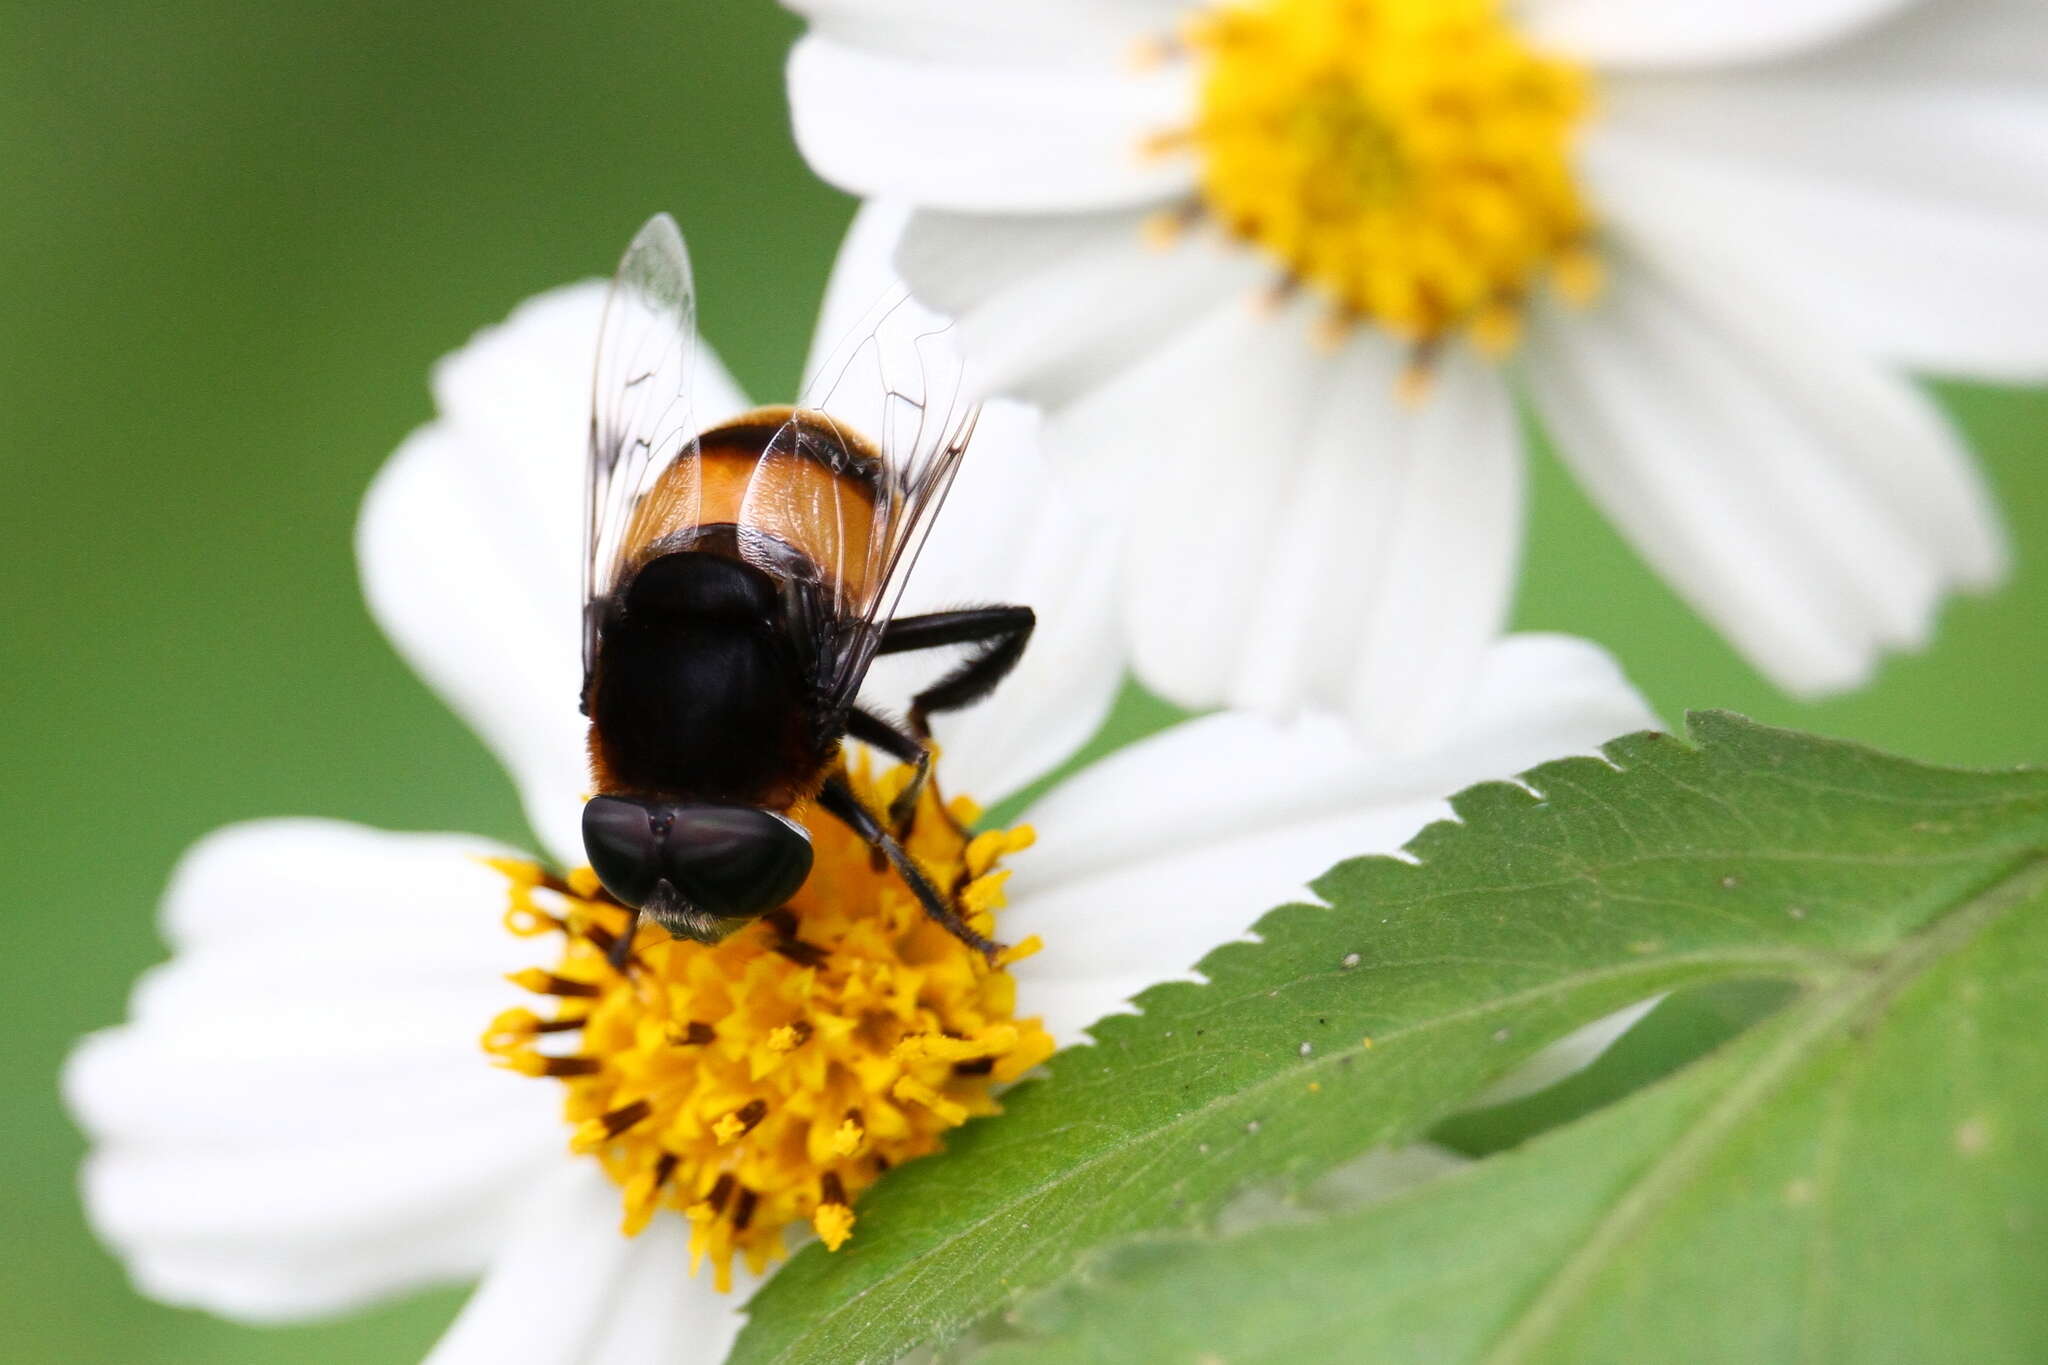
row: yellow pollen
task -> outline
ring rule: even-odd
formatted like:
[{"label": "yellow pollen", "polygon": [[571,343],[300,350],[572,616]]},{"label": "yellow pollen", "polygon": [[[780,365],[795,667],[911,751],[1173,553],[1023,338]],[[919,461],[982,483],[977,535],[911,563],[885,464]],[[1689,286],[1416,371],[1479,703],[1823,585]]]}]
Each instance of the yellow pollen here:
[{"label": "yellow pollen", "polygon": [[851,1157],[860,1153],[866,1145],[866,1131],[856,1120],[849,1118],[834,1132],[829,1147],[831,1154],[837,1157]]},{"label": "yellow pollen", "polygon": [[[813,873],[789,906],[713,946],[675,940],[643,923],[628,974],[613,971],[604,952],[627,918],[584,868],[560,879],[529,863],[496,862],[508,883],[507,929],[523,937],[561,936],[559,958],[511,977],[541,1005],[506,1010],[489,1022],[482,1044],[501,1066],[563,1084],[570,1150],[596,1157],[622,1190],[622,1229],[634,1236],[664,1207],[684,1215],[691,1225],[691,1271],[708,1259],[720,1290],[730,1289],[735,1259],[759,1273],[785,1254],[784,1230],[806,1222],[833,1251],[853,1235],[857,1195],[889,1167],[940,1149],[946,1130],[999,1109],[991,1090],[1029,1071],[1054,1050],[1038,1020],[1015,1018],[1015,986],[1005,967],[1039,947],[1034,938],[1007,949],[994,967],[930,920],[891,869],[877,870],[866,846],[834,820],[799,811],[814,839]],[[1029,828],[962,835],[979,812],[963,798],[944,811],[927,787],[906,844],[938,886],[955,888],[961,912],[978,932],[993,937],[1006,874],[1000,861],[1033,841]],[[883,811],[910,776],[906,768],[872,776],[863,764],[849,773],[870,808]]]},{"label": "yellow pollen", "polygon": [[[1328,298],[1334,319],[1368,321],[1418,347],[1464,333],[1487,355],[1504,355],[1517,345],[1526,300],[1546,280],[1570,301],[1587,302],[1599,288],[1599,269],[1586,244],[1593,228],[1572,172],[1572,140],[1592,101],[1588,72],[1528,49],[1509,23],[1502,0],[1232,0],[1197,18],[1186,38],[1203,63],[1197,123],[1184,133],[1200,157],[1200,191],[1206,209],[1228,232],[1260,247]],[[1154,155],[1177,144],[1163,133],[1147,147]]]},{"label": "yellow pollen", "polygon": [[814,1229],[830,1251],[836,1251],[851,1236],[855,1219],[851,1209],[842,1204],[821,1204],[812,1219]]}]

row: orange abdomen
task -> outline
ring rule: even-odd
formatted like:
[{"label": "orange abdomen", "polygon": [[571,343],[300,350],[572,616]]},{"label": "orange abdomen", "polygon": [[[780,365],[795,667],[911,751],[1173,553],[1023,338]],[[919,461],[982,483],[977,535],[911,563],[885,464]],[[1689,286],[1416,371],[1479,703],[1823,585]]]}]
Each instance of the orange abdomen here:
[{"label": "orange abdomen", "polygon": [[880,564],[878,508],[881,462],[859,439],[813,413],[797,418],[790,407],[757,409],[700,435],[698,453],[679,456],[661,475],[634,512],[626,533],[627,557],[622,582],[648,559],[664,552],[699,528],[726,525],[775,539],[808,560],[842,601],[864,601]]}]

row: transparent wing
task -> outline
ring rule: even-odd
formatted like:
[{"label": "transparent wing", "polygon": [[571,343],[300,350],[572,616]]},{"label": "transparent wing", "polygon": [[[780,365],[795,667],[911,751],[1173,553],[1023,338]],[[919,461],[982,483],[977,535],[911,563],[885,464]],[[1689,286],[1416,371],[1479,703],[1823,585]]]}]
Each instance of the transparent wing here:
[{"label": "transparent wing", "polygon": [[[972,436],[980,409],[969,393],[964,359],[951,321],[922,307],[899,286],[880,300],[819,367],[791,418],[770,442],[748,490],[746,522],[762,528],[807,520],[816,527],[808,541],[828,548],[820,563],[829,597],[829,621],[820,624],[821,692],[832,707],[850,706]],[[832,480],[791,477],[796,466],[839,465]]]},{"label": "transparent wing", "polygon": [[696,342],[694,289],[687,252],[676,222],[664,212],[650,219],[638,232],[622,258],[608,295],[596,355],[591,405],[585,511],[583,659],[586,685],[595,660],[598,620],[594,604],[612,590],[630,547],[633,512],[648,489],[677,455],[694,447],[696,431],[690,385]]}]

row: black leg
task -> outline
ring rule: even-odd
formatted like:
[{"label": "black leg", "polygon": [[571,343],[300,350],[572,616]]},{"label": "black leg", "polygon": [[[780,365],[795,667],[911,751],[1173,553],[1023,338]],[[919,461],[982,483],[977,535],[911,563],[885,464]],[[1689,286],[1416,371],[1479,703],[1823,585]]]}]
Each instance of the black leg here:
[{"label": "black leg", "polygon": [[987,696],[1018,663],[1035,626],[1035,613],[1027,606],[989,606],[894,619],[885,626],[877,653],[891,654],[957,645],[979,645],[972,654],[913,699],[909,715],[911,730],[921,738],[929,738],[928,716],[965,707]]},{"label": "black leg", "polygon": [[918,737],[906,732],[887,719],[856,705],[847,715],[847,732],[851,737],[862,741],[903,763],[916,764],[928,760],[929,752],[927,744]]},{"label": "black leg", "polygon": [[[924,786],[930,779],[933,751],[929,740],[908,733],[889,720],[857,706],[848,715],[847,734],[913,767],[912,778],[892,802],[888,815],[889,827],[899,842],[907,839]],[[874,852],[875,866],[878,871],[884,866],[881,852],[877,848]]]},{"label": "black leg", "polygon": [[[900,653],[958,645],[974,645],[979,647],[935,683],[914,696],[908,717],[911,733],[927,751],[912,780],[892,803],[888,818],[899,839],[906,834],[929,776],[929,715],[964,708],[988,695],[1019,662],[1035,626],[1035,613],[1027,606],[988,606],[893,619],[885,627],[877,653]],[[870,738],[887,752],[897,752]]]},{"label": "black leg", "polygon": [[980,935],[962,920],[952,903],[936,889],[901,844],[859,800],[842,774],[835,773],[824,785],[818,798],[820,806],[885,855],[920,903],[927,915],[964,943],[978,951],[992,962],[1002,946]]}]

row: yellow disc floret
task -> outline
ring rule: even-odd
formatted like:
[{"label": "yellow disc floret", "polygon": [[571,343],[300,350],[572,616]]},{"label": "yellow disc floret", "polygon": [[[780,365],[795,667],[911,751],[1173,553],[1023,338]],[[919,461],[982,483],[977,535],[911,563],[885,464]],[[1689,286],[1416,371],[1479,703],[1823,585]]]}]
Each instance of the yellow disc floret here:
[{"label": "yellow disc floret", "polygon": [[[586,869],[557,880],[530,863],[498,863],[511,884],[507,928],[524,936],[562,935],[563,947],[555,965],[519,973],[514,983],[554,1001],[550,1014],[513,1009],[493,1020],[483,1045],[503,1066],[564,1081],[571,1148],[597,1158],[622,1189],[625,1233],[636,1234],[665,1206],[690,1220],[692,1271],[709,1258],[720,1289],[729,1289],[735,1256],[757,1273],[784,1254],[783,1228],[805,1221],[832,1250],[852,1236],[856,1195],[890,1166],[938,1150],[946,1130],[998,1108],[990,1089],[1023,1074],[1051,1053],[1053,1044],[1036,1019],[1015,1019],[1014,983],[1003,967],[1037,947],[1031,940],[1008,951],[994,967],[928,918],[892,869],[878,868],[866,845],[834,820],[805,818],[816,852],[811,877],[789,905],[714,946],[673,939],[643,923],[625,973],[614,971],[605,957],[626,919]],[[906,844],[937,886],[954,889],[962,913],[979,933],[992,935],[1005,877],[998,860],[1031,844],[1030,829],[964,834],[977,812],[962,798],[943,811],[928,787]],[[872,781],[863,770],[851,774],[870,808],[883,809],[909,776],[899,769]]]},{"label": "yellow disc floret", "polygon": [[1203,62],[1197,124],[1184,139],[1198,151],[1203,204],[1226,230],[1278,257],[1290,276],[1322,291],[1342,321],[1367,320],[1424,347],[1461,331],[1495,354],[1515,344],[1524,299],[1546,277],[1571,294],[1588,293],[1596,283],[1587,241],[1591,225],[1572,173],[1570,143],[1589,106],[1589,80],[1580,68],[1530,51],[1506,21],[1501,0],[1246,0],[1211,10],[1192,26],[1188,40]]}]

